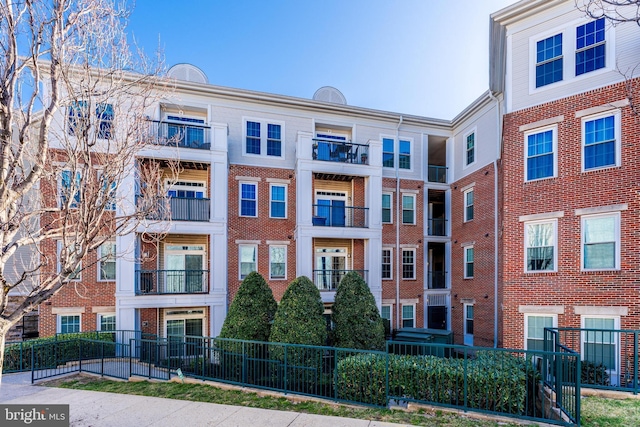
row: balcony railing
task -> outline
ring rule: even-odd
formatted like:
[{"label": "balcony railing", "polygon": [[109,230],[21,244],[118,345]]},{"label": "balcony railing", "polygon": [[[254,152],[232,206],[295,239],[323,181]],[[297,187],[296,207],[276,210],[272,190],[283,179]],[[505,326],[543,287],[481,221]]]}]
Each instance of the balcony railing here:
[{"label": "balcony railing", "polygon": [[136,270],[135,283],[135,295],[187,294],[199,294],[208,293],[209,285],[209,270]]},{"label": "balcony railing", "polygon": [[428,182],[439,183],[447,183],[447,166],[428,165]]},{"label": "balcony railing", "polygon": [[428,235],[433,236],[447,236],[447,220],[443,218],[428,218]]},{"label": "balcony railing", "polygon": [[362,207],[342,206],[313,204],[313,211],[314,215],[311,222],[315,226],[341,227],[368,228],[368,208]]},{"label": "balcony railing", "polygon": [[318,138],[313,140],[313,147],[312,155],[314,160],[349,163],[354,164],[369,164],[369,145],[355,144],[348,141],[338,141],[327,139],[322,139]]},{"label": "balcony railing", "polygon": [[326,269],[324,270],[313,270],[314,283],[320,291],[335,291],[343,277],[348,273],[352,271],[356,272],[367,282],[368,270],[332,270]]},{"label": "balcony railing", "polygon": [[446,272],[442,271],[428,271],[428,289],[447,289]]},{"label": "balcony railing", "polygon": [[[170,197],[157,200],[157,206],[147,210],[146,218],[152,220],[196,221],[210,221],[210,199],[206,198],[186,198]],[[141,203],[142,198],[137,198],[137,203]],[[140,208],[144,208],[139,205]]]},{"label": "balcony railing", "polygon": [[211,146],[211,132],[210,127],[201,125],[176,123],[171,122],[149,121],[150,125],[150,132],[154,139],[153,143],[161,145],[210,150]]}]

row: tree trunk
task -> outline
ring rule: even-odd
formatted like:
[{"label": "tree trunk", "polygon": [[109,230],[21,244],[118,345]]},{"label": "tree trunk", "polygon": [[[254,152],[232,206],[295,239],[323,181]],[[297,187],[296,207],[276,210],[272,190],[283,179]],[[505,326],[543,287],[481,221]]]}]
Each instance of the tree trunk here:
[{"label": "tree trunk", "polygon": [[4,320],[0,320],[0,385],[2,384],[3,370],[4,366],[5,348],[6,336],[8,332],[11,327],[10,323]]}]

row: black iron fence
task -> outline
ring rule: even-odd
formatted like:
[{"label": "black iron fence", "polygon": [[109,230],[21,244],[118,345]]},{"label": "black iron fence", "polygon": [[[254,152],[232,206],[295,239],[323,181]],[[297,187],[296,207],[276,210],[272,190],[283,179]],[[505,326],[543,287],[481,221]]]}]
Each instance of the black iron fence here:
[{"label": "black iron fence", "polygon": [[209,270],[136,270],[135,285],[135,289],[136,295],[161,294],[199,294],[208,293],[209,285]]}]

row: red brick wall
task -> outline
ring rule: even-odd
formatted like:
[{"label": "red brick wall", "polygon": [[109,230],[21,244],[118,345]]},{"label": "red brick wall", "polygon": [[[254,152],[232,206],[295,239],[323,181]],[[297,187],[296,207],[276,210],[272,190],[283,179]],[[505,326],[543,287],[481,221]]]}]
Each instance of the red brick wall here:
[{"label": "red brick wall", "polygon": [[[451,320],[455,343],[463,343],[463,323],[464,317],[462,300],[474,300],[474,346],[493,346],[494,338],[495,300],[494,296],[495,272],[495,193],[494,188],[496,172],[492,163],[452,184],[451,199],[451,307]],[[474,278],[464,280],[464,248],[460,245],[473,242],[474,252]],[[474,215],[472,220],[464,223],[464,193],[460,190],[474,183]],[[501,341],[499,329],[498,341]]]},{"label": "red brick wall", "polygon": [[[573,306],[628,306],[629,316],[621,316],[621,328],[636,329],[640,327],[640,295],[638,285],[638,267],[640,263],[640,223],[638,219],[640,200],[638,191],[640,163],[640,118],[633,115],[629,107],[621,108],[622,148],[621,166],[589,172],[581,172],[582,147],[582,131],[581,118],[574,117],[577,111],[626,99],[625,86],[621,83],[505,115],[503,159],[504,181],[503,237],[504,279],[504,317],[505,347],[522,347],[524,338],[524,317],[518,310],[520,305],[564,305],[564,314],[558,315],[558,326],[580,327],[580,316],[575,314]],[[621,267],[619,271],[581,272],[581,219],[574,210],[627,203],[629,209],[621,212]],[[558,219],[558,260],[557,273],[524,273],[524,227],[518,216],[551,212],[564,211],[564,217]],[[564,119],[557,124],[558,135],[557,154],[557,177],[531,182],[524,182],[524,133],[519,131],[519,126],[562,115]],[[633,81],[635,93],[640,92],[640,78]]]}]

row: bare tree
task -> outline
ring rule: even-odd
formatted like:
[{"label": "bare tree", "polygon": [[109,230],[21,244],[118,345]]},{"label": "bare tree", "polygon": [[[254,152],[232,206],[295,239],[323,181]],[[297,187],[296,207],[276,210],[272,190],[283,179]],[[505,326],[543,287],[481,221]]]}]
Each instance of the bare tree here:
[{"label": "bare tree", "polygon": [[576,4],[578,8],[586,13],[590,17],[594,19],[605,18],[614,25],[626,22],[634,22],[640,26],[640,0],[576,0]]},{"label": "bare tree", "polygon": [[[136,154],[151,140],[145,116],[149,109],[168,88],[166,81],[159,77],[160,64],[150,65],[131,52],[125,31],[127,10],[115,0],[72,0],[26,1],[0,0],[0,381],[6,334],[23,316],[54,295],[81,270],[89,267],[88,255],[115,236],[131,232],[154,211],[157,220],[157,186],[135,186],[136,182],[158,183],[162,172],[159,164],[147,162],[140,168],[135,163]],[[8,305],[10,293],[23,296],[17,304]],[[51,250],[52,242],[59,247],[57,257]]]}]

